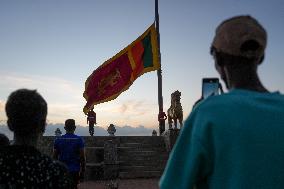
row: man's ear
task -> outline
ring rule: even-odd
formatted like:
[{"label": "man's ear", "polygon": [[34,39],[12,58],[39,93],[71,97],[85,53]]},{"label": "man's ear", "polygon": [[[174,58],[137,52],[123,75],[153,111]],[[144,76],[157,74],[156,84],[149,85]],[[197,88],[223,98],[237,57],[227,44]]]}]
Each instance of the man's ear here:
[{"label": "man's ear", "polygon": [[9,130],[13,132],[14,130],[14,129],[9,119],[8,118],[7,123]]}]

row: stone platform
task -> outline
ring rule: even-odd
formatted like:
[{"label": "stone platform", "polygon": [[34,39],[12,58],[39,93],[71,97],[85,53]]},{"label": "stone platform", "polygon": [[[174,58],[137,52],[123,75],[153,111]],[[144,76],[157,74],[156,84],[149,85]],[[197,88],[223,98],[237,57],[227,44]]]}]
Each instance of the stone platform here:
[{"label": "stone platform", "polygon": [[[161,136],[94,136],[96,137],[87,136],[83,138],[85,142],[86,158],[87,163],[86,166],[86,180],[92,181],[110,179],[107,177],[114,177],[122,179],[151,178],[159,178],[162,174],[168,158],[169,150],[166,148],[165,137]],[[46,136],[41,138],[38,147],[42,152],[51,155],[55,137],[51,136]],[[117,157],[115,157],[110,159],[107,151],[109,151]],[[110,148],[106,144],[111,141]],[[111,148],[112,143],[115,147]]]}]

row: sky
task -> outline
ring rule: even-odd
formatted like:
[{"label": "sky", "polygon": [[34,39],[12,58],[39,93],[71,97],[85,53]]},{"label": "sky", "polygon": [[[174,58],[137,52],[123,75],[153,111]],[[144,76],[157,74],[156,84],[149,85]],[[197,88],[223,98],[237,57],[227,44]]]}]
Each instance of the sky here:
[{"label": "sky", "polygon": [[[155,21],[154,6],[154,0],[31,0],[0,0],[0,117],[1,123],[5,123],[6,117],[4,109],[7,98],[12,91],[21,88],[35,89],[48,101],[48,123],[62,123],[69,118],[75,119],[77,124],[87,127],[86,118],[82,110],[86,102],[83,96],[85,80],[97,67],[128,45],[144,32]],[[201,95],[201,82],[203,77],[219,77],[213,66],[213,60],[209,53],[209,49],[214,35],[215,29],[223,20],[236,15],[250,14],[258,20],[268,32],[268,44],[264,63],[260,66],[258,71],[263,84],[271,91],[277,91],[284,92],[283,62],[284,37],[284,0],[257,0],[253,1],[241,0],[159,0],[161,60],[162,67],[164,112],[170,107],[170,94],[176,90],[181,91],[181,102],[184,113],[184,118],[188,117],[194,103]],[[105,128],[111,123],[118,126],[144,127],[154,129],[158,129],[157,113],[158,115],[157,72],[149,72],[137,79],[132,86],[115,100],[95,106],[97,117],[98,126]]]}]

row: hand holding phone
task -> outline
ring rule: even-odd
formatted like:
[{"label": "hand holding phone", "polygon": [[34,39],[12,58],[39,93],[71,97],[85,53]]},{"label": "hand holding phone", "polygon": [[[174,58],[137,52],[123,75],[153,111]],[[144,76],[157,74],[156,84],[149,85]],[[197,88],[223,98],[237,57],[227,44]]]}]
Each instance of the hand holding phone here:
[{"label": "hand holding phone", "polygon": [[202,81],[202,98],[205,99],[211,96],[218,95],[220,94],[219,91],[220,86],[219,79],[217,78],[203,78]]}]

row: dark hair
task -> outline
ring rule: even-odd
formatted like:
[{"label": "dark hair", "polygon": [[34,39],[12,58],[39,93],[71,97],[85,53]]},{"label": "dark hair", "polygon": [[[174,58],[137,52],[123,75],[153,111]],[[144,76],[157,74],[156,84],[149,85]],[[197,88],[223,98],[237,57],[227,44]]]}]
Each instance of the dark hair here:
[{"label": "dark hair", "polygon": [[8,118],[8,125],[11,131],[13,131],[19,135],[28,135],[41,132],[44,132],[47,113],[47,103],[39,93],[36,90],[20,89],[11,93],[7,101],[5,109],[6,109],[6,113]]},{"label": "dark hair", "polygon": [[75,125],[75,120],[73,119],[67,119],[65,122],[65,127],[64,127],[66,131],[71,131],[75,130],[76,126]]},{"label": "dark hair", "polygon": [[1,133],[0,134],[0,146],[6,146],[10,144],[10,142],[7,136]]}]

